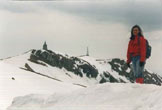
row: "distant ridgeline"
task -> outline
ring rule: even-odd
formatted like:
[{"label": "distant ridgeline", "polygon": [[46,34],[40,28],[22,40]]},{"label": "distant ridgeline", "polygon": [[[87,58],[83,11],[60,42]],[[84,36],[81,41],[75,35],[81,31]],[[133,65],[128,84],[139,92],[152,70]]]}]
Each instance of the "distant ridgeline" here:
[{"label": "distant ridgeline", "polygon": [[[121,79],[117,79],[112,75],[111,71],[105,71],[101,74],[99,74],[99,70],[93,65],[92,65],[88,62],[78,57],[71,56],[59,54],[47,49],[47,47],[46,42],[44,47],[43,45],[43,50],[32,50],[29,60],[35,63],[41,64],[40,61],[44,62],[52,66],[60,68],[64,68],[69,71],[73,72],[73,73],[82,77],[86,75],[89,78],[97,78],[97,79],[99,83],[112,82],[125,83],[125,81]],[[132,74],[132,70],[128,71],[128,68],[125,61],[118,58],[114,58],[116,59],[108,60],[104,60],[104,64],[105,63],[112,66],[111,67],[112,71],[115,71],[120,75],[124,77],[131,82],[134,83],[135,80]],[[144,73],[144,83],[151,84],[161,85],[162,81],[162,77],[157,74],[153,73],[148,72],[150,71],[145,70]],[[99,77],[101,78],[98,78]]]}]

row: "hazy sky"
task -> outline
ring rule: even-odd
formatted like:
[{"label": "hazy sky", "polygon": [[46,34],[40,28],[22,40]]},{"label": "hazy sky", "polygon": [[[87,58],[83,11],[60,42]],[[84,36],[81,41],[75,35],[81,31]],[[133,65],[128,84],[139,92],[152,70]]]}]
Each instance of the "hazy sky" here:
[{"label": "hazy sky", "polygon": [[90,56],[100,58],[113,58],[117,57],[121,58],[126,59],[126,54],[128,42],[129,40],[131,27],[136,24],[140,25],[143,30],[145,36],[149,41],[153,49],[152,56],[148,61],[146,67],[155,72],[162,73],[162,18],[162,0],[97,0],[83,0],[78,0],[72,1],[68,0],[56,1],[22,1],[2,0],[0,4],[0,58],[3,58],[20,54],[31,49],[38,49],[42,48],[43,41],[46,41],[49,49],[63,53],[77,56],[82,55],[86,53],[86,47],[89,46]]}]

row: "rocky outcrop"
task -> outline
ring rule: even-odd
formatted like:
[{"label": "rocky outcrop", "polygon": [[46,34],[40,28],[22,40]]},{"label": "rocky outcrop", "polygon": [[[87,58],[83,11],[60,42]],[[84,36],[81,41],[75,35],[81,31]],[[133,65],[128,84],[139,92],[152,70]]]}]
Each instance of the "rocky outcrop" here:
[{"label": "rocky outcrop", "polygon": [[[113,70],[119,73],[119,75],[120,75],[124,76],[132,82],[135,82],[135,78],[133,74],[133,71],[132,70],[128,71],[128,68],[125,61],[118,58],[116,58],[112,59],[112,60],[108,62],[111,66]],[[144,73],[144,83],[148,84],[152,84],[161,85],[162,83],[162,77],[159,75],[158,74],[149,72],[147,69],[145,69],[143,75]]]},{"label": "rocky outcrop", "polygon": [[87,62],[84,61],[76,57],[74,57],[64,56],[60,54],[56,54],[56,53],[49,50],[32,50],[32,52],[29,60],[30,60],[34,62],[38,62],[38,60],[40,60],[52,66],[60,68],[64,68],[69,71],[73,72],[77,75],[81,76],[82,78],[83,74],[87,74],[85,75],[90,78],[93,77],[91,78],[96,78],[98,74],[98,70]]},{"label": "rocky outcrop", "polygon": [[[117,79],[110,73],[111,71],[104,71],[103,73],[99,74],[99,71],[94,65],[92,65],[88,62],[77,57],[59,54],[54,52],[50,50],[32,50],[29,61],[35,62],[35,63],[43,65],[43,66],[47,66],[47,64],[51,65],[52,66],[60,68],[60,69],[63,68],[74,73],[75,74],[81,76],[79,77],[83,77],[84,73],[88,78],[96,78],[100,75],[100,79],[97,81],[100,83],[111,82],[126,83],[125,81],[119,78],[120,79]],[[135,78],[134,78],[132,70],[128,68],[125,61],[118,58],[114,58],[114,59],[107,61],[108,60],[103,61],[108,65],[111,65],[112,72],[113,71],[116,71],[119,75],[124,77],[129,81],[133,83],[135,82]],[[161,85],[162,81],[162,77],[154,73],[152,73],[146,70],[144,70],[144,83],[148,84],[152,84]]]}]

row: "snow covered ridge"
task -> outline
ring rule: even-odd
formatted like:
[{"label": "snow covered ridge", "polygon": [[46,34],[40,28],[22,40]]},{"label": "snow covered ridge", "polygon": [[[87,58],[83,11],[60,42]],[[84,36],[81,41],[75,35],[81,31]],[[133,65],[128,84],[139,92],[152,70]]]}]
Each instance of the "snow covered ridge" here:
[{"label": "snow covered ridge", "polygon": [[150,85],[142,84],[144,85],[127,83],[126,84],[118,83],[106,83],[104,84],[100,84],[83,89],[79,89],[71,92],[72,93],[63,94],[59,93],[51,95],[32,94],[15,98],[12,104],[7,110],[161,110],[162,108],[162,90],[161,86],[152,85],[151,83]]},{"label": "snow covered ridge", "polygon": [[[131,82],[124,76],[119,75],[116,71],[112,71],[111,69],[111,65],[109,63],[101,64],[94,58],[86,56],[81,57],[77,57],[71,56],[72,57],[65,55],[67,56],[57,53],[53,52],[50,50],[33,50],[30,56],[29,62],[30,61],[39,64],[40,61],[44,62],[50,65],[51,66],[56,67],[61,69],[63,68],[81,77],[87,76],[88,80],[96,80],[96,83],[113,82]],[[32,70],[28,68],[28,70]]]},{"label": "snow covered ridge", "polygon": [[[44,62],[54,67],[60,68],[65,68],[66,70],[71,72],[81,77],[85,76],[88,78],[92,78],[98,81],[96,83],[114,82],[123,83],[130,82],[134,83],[135,82],[135,78],[133,76],[131,69],[128,68],[125,61],[118,58],[116,58],[109,60],[101,60],[97,59],[87,56],[77,57],[65,55],[53,52],[54,51],[48,50],[32,50],[32,52],[29,60],[35,63],[41,64],[40,61]],[[144,76],[145,80],[144,83],[151,84],[161,85],[162,81],[162,77],[152,72],[145,70],[144,72]]]},{"label": "snow covered ridge", "polygon": [[[77,95],[84,96],[85,92],[82,94],[78,91],[90,91],[89,88],[97,88],[94,86],[100,87],[99,83],[107,83],[111,82],[115,86],[117,82],[121,85],[131,85],[130,83],[134,83],[134,79],[132,76],[132,72],[126,65],[124,60],[118,58],[112,59],[106,60],[108,59],[98,59],[88,56],[84,56],[78,57],[70,56],[54,52],[49,50],[35,50],[33,49],[20,55],[0,60],[0,110],[6,110],[7,107],[12,104],[12,106],[8,109],[14,110],[18,110],[19,106],[22,110],[22,107],[26,106],[25,104],[29,105],[29,109],[37,105],[36,107],[40,106],[44,108],[47,102],[51,102],[47,104],[53,104],[59,100],[71,100],[76,101],[72,99],[66,99],[72,92],[77,90]],[[161,85],[162,79],[160,76],[150,71],[145,70],[144,74],[145,78],[145,82],[148,86],[151,91],[155,86],[147,84],[152,84]],[[60,101],[57,107],[61,106],[61,104],[65,104],[64,108],[69,106],[64,102]],[[75,109],[79,110],[81,108],[74,105],[73,108],[68,108],[71,110]],[[54,100],[53,97],[49,100],[47,100],[47,96],[51,97],[50,94],[54,94]],[[88,106],[90,108],[94,106],[89,102],[87,106],[81,103],[86,107]],[[100,98],[102,95],[96,93],[96,97]],[[98,103],[97,107],[102,107],[102,103]],[[48,94],[46,95],[42,95],[42,97],[39,95],[33,95],[34,94]],[[14,98],[19,96],[27,96],[25,97]],[[131,88],[135,86],[125,86]],[[162,86],[156,86],[160,88]],[[69,102],[72,104],[73,106],[73,102]],[[112,87],[110,86],[104,86],[107,87]],[[104,91],[108,89],[103,89]],[[33,94],[31,95],[26,95],[28,94]],[[62,98],[59,96],[64,96]],[[89,98],[90,96],[86,96]],[[105,100],[104,98],[101,100]],[[76,102],[79,103],[79,101]]]},{"label": "snow covered ridge", "polygon": [[[117,58],[111,59],[98,59],[88,56],[84,56],[78,57],[65,55],[58,52],[57,53],[50,50],[37,50],[33,49],[27,52],[26,52],[21,55],[2,60],[3,62],[10,63],[16,66],[25,71],[29,71],[42,76],[59,81],[72,82],[77,85],[83,86],[85,87],[89,85],[94,84],[109,82],[126,83],[132,83],[136,82],[132,74],[133,72],[126,66],[126,62],[122,59]],[[144,83],[148,84],[152,84],[161,85],[162,83],[162,77],[146,69],[144,72]],[[79,81],[82,80],[84,81]]]}]

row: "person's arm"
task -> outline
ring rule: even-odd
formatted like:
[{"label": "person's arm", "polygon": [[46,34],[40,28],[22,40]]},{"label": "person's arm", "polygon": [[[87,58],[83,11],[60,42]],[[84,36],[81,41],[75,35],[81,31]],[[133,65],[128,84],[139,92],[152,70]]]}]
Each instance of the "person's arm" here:
[{"label": "person's arm", "polygon": [[145,62],[146,56],[146,39],[145,41],[144,37],[140,37],[140,62]]},{"label": "person's arm", "polygon": [[127,52],[127,63],[130,63],[131,62],[130,53],[130,40],[129,42]]}]

